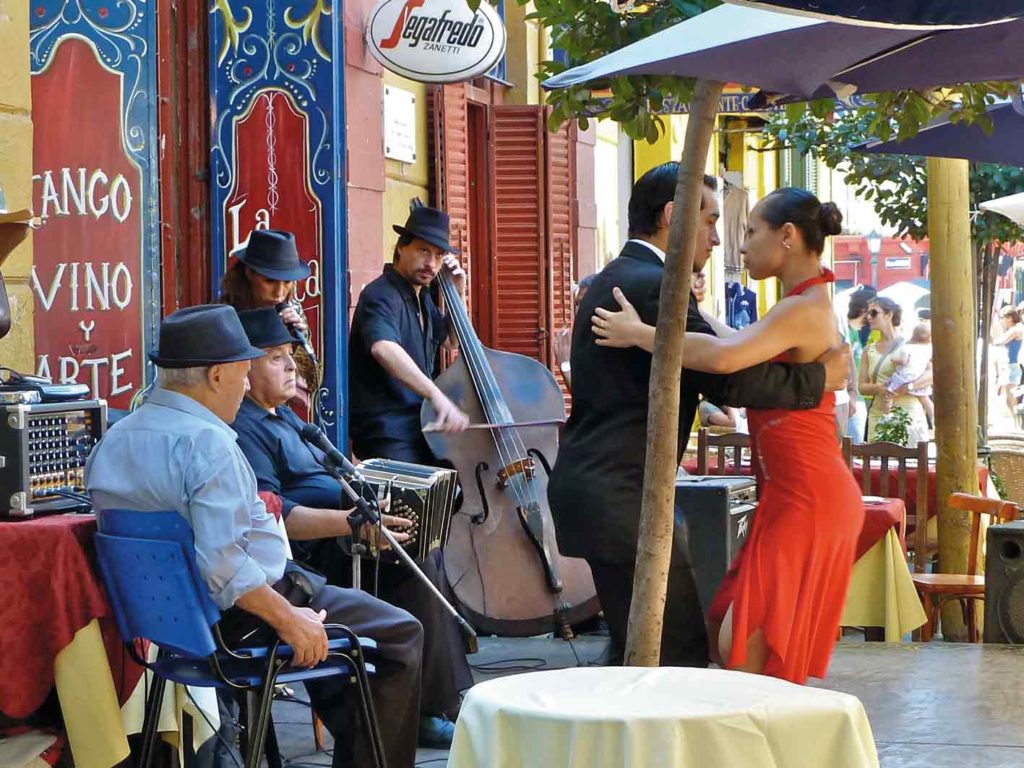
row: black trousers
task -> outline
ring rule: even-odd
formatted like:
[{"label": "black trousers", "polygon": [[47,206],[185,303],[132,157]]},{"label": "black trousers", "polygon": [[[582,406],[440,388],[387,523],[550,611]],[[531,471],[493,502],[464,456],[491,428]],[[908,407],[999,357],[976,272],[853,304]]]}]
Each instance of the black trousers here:
[{"label": "black trousers", "polygon": [[[403,564],[383,562],[378,569],[372,560],[366,558],[362,564],[362,583],[365,590],[375,593],[379,598],[406,611],[419,620],[423,627],[423,648],[421,714],[425,716],[442,716],[454,720],[459,712],[461,692],[473,685],[472,673],[466,658],[464,642],[456,623],[426,586]],[[342,587],[351,587],[351,558],[340,548],[335,540],[323,540],[311,549],[310,565],[325,575],[330,583]],[[420,568],[431,582],[452,602],[454,598],[445,577],[441,551],[435,551]]]},{"label": "black trousers", "polygon": [[[360,636],[374,639],[378,646],[371,658],[377,672],[369,681],[380,728],[384,751],[389,768],[414,768],[420,703],[421,661],[423,634],[421,624],[406,611],[379,600],[362,591],[325,586],[316,590],[310,598],[286,578],[273,587],[293,604],[327,612],[326,623],[344,624]],[[361,768],[372,764],[372,753],[362,731],[356,692],[342,677],[331,677],[304,683],[311,701],[322,720],[335,738],[335,747],[332,761],[333,768]],[[258,644],[273,636],[271,629],[255,616],[234,608],[224,613],[221,628],[227,642],[240,645],[244,642]]]},{"label": "black trousers", "polygon": [[[709,662],[707,632],[702,608],[697,592],[693,569],[685,552],[678,544],[674,549],[669,571],[660,663],[664,666],[706,667]],[[622,665],[624,655],[636,562],[609,563],[588,559],[598,596],[611,637],[611,665]]]}]

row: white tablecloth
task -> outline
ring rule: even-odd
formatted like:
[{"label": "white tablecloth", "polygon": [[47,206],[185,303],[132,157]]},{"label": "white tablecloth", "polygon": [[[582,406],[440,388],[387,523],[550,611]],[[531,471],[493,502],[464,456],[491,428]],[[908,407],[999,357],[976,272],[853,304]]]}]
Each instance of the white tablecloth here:
[{"label": "white tablecloth", "polygon": [[793,768],[862,768],[879,766],[869,722],[859,700],[850,695],[796,685],[768,677],[718,670],[671,668],[594,667],[522,674],[484,682],[471,689],[462,707],[447,768]]}]

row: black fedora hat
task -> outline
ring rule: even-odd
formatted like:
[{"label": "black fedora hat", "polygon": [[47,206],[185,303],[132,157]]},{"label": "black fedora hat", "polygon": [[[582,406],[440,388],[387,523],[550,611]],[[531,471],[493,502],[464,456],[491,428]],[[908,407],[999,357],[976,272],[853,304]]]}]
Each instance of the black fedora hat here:
[{"label": "black fedora hat", "polygon": [[445,212],[425,206],[420,206],[412,209],[404,226],[393,225],[394,231],[403,236],[421,239],[448,253],[460,254],[459,250],[452,247],[449,243],[449,216]]},{"label": "black fedora hat", "polygon": [[239,311],[238,315],[249,341],[252,346],[262,349],[266,349],[286,344],[296,344],[300,341],[291,333],[274,308],[267,307],[258,309]]},{"label": "black fedora hat", "polygon": [[254,359],[263,356],[264,352],[250,344],[236,312],[232,307],[223,304],[191,306],[174,312],[162,321],[159,333],[159,348],[148,356],[155,365],[164,368],[199,367]]},{"label": "black fedora hat", "polygon": [[282,281],[294,281],[308,278],[311,272],[310,267],[299,258],[294,235],[290,232],[278,230],[264,230],[256,229],[251,232],[246,246],[234,254],[240,262],[267,278]]}]

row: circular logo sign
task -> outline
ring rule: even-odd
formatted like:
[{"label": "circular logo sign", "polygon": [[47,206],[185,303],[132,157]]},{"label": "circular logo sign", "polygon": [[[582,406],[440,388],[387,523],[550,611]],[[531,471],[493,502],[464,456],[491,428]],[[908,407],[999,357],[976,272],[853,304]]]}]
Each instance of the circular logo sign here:
[{"label": "circular logo sign", "polygon": [[465,81],[486,73],[500,61],[506,46],[506,31],[499,16],[487,0],[482,0],[476,11],[471,10],[465,0],[380,0],[370,13],[365,39],[372,55],[387,69],[416,81],[442,83]]}]

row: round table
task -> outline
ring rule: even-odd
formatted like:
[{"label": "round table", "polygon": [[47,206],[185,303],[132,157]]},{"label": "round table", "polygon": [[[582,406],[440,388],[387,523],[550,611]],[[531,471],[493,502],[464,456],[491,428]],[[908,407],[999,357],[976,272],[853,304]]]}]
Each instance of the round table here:
[{"label": "round table", "polygon": [[486,681],[472,688],[465,699],[457,725],[447,768],[537,768],[690,768],[781,768],[860,768],[879,765],[871,730],[860,701],[851,695],[800,686],[768,677],[720,670],[676,668],[594,667],[530,673]]}]

